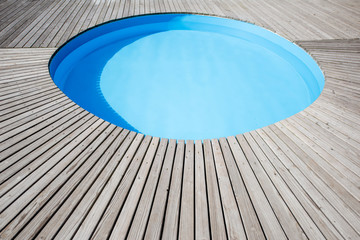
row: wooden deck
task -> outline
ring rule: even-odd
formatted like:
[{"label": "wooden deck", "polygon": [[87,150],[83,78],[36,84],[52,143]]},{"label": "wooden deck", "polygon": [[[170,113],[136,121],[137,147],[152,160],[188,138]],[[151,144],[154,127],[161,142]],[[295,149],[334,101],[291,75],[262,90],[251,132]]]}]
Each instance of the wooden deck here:
[{"label": "wooden deck", "polygon": [[[0,239],[70,239],[160,239],[354,239],[360,239],[360,6],[360,2],[355,0],[298,0],[294,1],[202,0],[136,0],[128,1],[106,0],[57,0],[21,1],[0,1],[0,201]],[[318,61],[326,76],[325,88],[318,100],[304,111],[273,125],[241,135],[202,141],[189,141],[161,139],[134,133],[110,124],[85,111],[66,97],[52,82],[47,69],[48,60],[55,49],[72,36],[89,27],[108,20],[128,16],[155,12],[196,12],[238,18],[263,26],[293,41],[304,48]]]}]

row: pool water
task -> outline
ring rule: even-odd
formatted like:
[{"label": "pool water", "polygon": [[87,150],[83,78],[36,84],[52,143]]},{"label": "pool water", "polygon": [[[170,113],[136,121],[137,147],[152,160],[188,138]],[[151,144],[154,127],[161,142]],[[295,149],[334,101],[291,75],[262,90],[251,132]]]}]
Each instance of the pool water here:
[{"label": "pool water", "polygon": [[57,86],[75,102],[85,109],[102,118],[121,127],[153,136],[181,139],[201,139],[225,137],[250,131],[269,125],[298,113],[310,105],[320,94],[324,85],[324,76],[315,61],[303,50],[296,45],[273,33],[255,25],[235,20],[208,16],[184,14],[157,14],[128,18],[104,24],[82,33],[61,47],[53,57],[50,63],[50,73]]}]

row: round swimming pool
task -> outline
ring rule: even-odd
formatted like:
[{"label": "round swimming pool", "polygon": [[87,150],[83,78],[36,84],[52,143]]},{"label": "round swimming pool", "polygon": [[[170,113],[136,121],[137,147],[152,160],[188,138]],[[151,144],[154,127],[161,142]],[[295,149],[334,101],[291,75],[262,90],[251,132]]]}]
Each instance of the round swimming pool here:
[{"label": "round swimming pool", "polygon": [[252,24],[236,20],[210,16],[186,14],[156,14],[132,17],[109,22],[90,29],[76,36],[61,47],[53,56],[49,64],[50,74],[56,85],[73,101],[88,111],[116,125],[135,131],[154,136],[179,139],[201,139],[225,137],[251,131],[274,123],[298,113],[310,105],[320,94],[324,85],[324,76],[315,61],[301,48],[285,39],[267,30]]}]

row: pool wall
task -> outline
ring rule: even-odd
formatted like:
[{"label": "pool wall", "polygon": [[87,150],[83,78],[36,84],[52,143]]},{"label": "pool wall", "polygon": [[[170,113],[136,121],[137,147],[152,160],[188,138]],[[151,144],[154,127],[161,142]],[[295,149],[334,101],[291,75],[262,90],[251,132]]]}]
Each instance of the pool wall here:
[{"label": "pool wall", "polygon": [[[85,109],[102,118],[119,126],[138,132],[140,132],[113,110],[104,97],[100,88],[99,83],[91,84],[85,81],[95,75],[100,75],[102,70],[93,65],[89,66],[89,71],[82,76],[77,76],[78,84],[70,85],[71,91],[66,91],[64,79],[67,79],[67,75],[75,64],[86,56],[90,54],[90,49],[120,41],[124,46],[135,40],[134,38],[171,30],[197,30],[220,33],[231,36],[238,37],[246,41],[255,41],[261,44],[266,45],[268,49],[276,53],[287,60],[301,75],[305,82],[309,91],[311,102],[315,101],[320,94],[324,86],[324,76],[317,64],[304,50],[285,39],[265,29],[258,27],[254,28],[253,24],[230,19],[210,16],[187,14],[150,14],[111,21],[89,29],[70,40],[55,52],[49,63],[49,68],[50,74],[56,85],[74,101]],[[110,57],[111,53],[107,56],[103,59],[105,65],[106,57]],[[234,132],[235,135],[243,132]],[[96,96],[90,98],[87,96]],[[275,122],[269,122],[270,125]],[[105,113],[102,109],[106,109]]]}]

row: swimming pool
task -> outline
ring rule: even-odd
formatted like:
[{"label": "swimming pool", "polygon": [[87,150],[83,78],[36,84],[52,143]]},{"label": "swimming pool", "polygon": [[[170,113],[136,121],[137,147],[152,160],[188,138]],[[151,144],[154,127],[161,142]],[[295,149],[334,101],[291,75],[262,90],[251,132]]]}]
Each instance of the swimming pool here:
[{"label": "swimming pool", "polygon": [[135,131],[154,136],[179,139],[201,139],[225,137],[251,131],[274,123],[298,113],[310,105],[320,94],[324,85],[324,76],[315,61],[301,48],[285,39],[267,30],[252,24],[236,20],[210,16],[187,14],[155,14],[132,17],[106,23],[88,30],[71,39],[54,54],[49,64],[50,73],[56,85],[71,99],[86,110],[116,125]]}]

